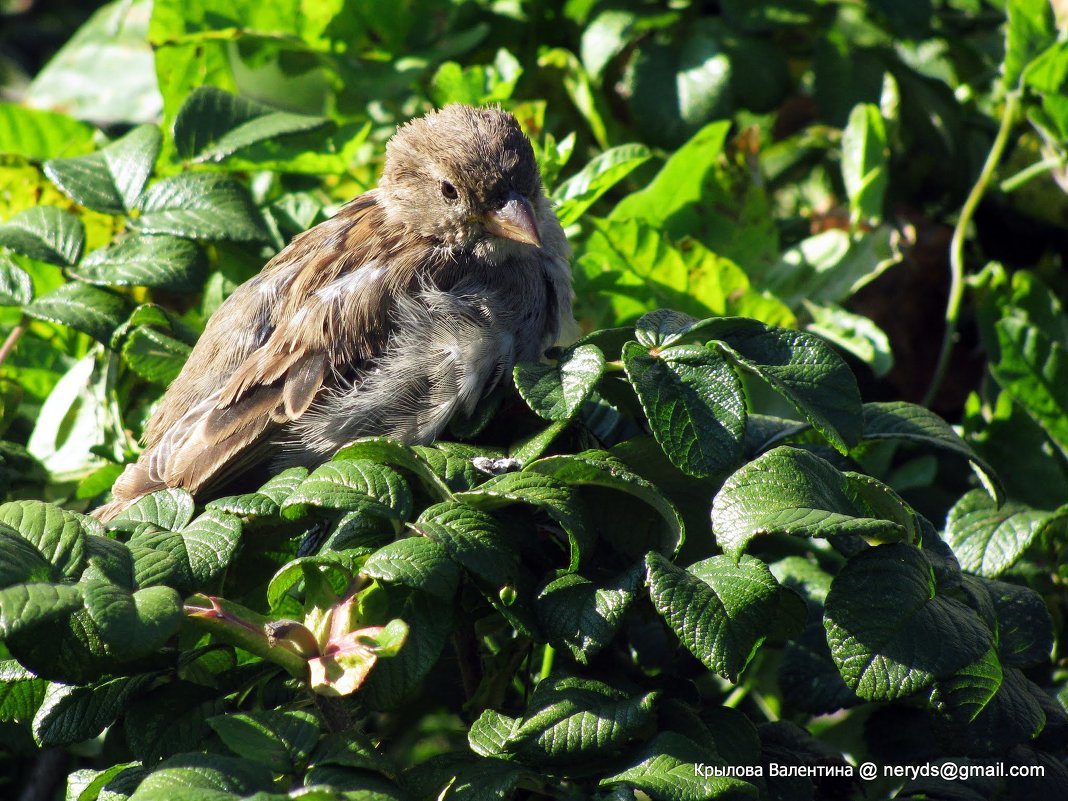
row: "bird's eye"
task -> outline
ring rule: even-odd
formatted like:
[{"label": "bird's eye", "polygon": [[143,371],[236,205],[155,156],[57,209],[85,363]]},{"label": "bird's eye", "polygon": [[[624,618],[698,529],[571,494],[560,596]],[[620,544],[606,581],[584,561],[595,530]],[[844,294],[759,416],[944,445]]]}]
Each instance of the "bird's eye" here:
[{"label": "bird's eye", "polygon": [[447,180],[442,180],[440,186],[442,195],[446,200],[453,201],[458,198],[458,192],[454,184]]}]

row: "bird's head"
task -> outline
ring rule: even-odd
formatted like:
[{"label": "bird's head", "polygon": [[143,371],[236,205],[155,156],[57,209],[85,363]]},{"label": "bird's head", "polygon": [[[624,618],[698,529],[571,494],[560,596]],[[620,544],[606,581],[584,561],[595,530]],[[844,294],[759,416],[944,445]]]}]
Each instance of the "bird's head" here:
[{"label": "bird's head", "polygon": [[545,199],[532,147],[513,115],[498,109],[451,105],[402,126],[388,144],[385,168],[380,184],[386,216],[420,236],[434,240],[444,246],[472,250],[493,257],[506,255],[520,249],[542,246],[539,216],[551,212]]}]

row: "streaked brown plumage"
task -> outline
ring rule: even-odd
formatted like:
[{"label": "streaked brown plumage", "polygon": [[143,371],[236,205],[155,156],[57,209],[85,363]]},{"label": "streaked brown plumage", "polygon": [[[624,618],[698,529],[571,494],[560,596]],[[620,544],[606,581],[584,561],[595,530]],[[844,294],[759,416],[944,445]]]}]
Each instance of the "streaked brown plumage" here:
[{"label": "streaked brown plumage", "polygon": [[392,435],[410,442],[431,442],[455,413],[469,410],[510,371],[514,361],[536,359],[571,318],[569,247],[541,186],[531,146],[510,113],[453,105],[407,124],[390,140],[381,186],[351,201],[335,217],[298,236],[255,277],[238,288],[214,314],[178,378],[172,383],[147,427],[144,453],[114,484],[114,501],[93,513],[109,521],[140,496],[167,487],[184,487],[193,493],[212,492],[256,464],[315,466],[358,435]]}]

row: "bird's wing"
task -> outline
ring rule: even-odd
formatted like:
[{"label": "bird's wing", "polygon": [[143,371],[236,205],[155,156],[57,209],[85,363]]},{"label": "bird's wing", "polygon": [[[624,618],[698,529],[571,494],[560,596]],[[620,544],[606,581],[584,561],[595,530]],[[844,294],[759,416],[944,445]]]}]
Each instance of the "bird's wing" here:
[{"label": "bird's wing", "polygon": [[[227,300],[238,308],[217,311],[189,360],[190,368],[172,386],[149,426],[146,449],[137,464],[129,466],[112,489],[117,502],[128,502],[163,487],[183,487],[195,493],[218,485],[263,460],[278,429],[304,414],[327,382],[352,365],[378,355],[388,338],[388,306],[398,281],[406,281],[415,266],[402,264],[396,255],[401,243],[385,237],[382,216],[372,192],[347,205],[337,216],[297,238],[272,261],[257,278],[244,285]],[[228,342],[243,341],[247,332],[226,330],[229,325],[255,328],[251,342],[236,355],[227,349]]]}]

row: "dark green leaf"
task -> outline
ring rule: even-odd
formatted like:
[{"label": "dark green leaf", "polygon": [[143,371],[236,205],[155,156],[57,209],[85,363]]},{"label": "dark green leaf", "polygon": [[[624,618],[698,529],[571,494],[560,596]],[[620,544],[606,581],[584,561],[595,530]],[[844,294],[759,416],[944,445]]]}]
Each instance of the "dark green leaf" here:
[{"label": "dark green leaf", "polygon": [[412,514],[413,502],[410,488],[402,477],[390,468],[365,459],[341,459],[322,465],[305,478],[281,505],[283,516],[294,519],[304,515],[308,506],[337,510],[360,510],[376,516],[405,521]]},{"label": "dark green leaf", "polygon": [[34,318],[58,323],[83,332],[106,345],[110,342],[111,335],[124,321],[129,311],[129,307],[125,299],[118,295],[77,281],[71,281],[37,298],[25,307],[26,314]]},{"label": "dark green leaf", "polygon": [[193,239],[209,239],[242,242],[266,239],[266,233],[259,214],[244,186],[228,176],[218,173],[190,172],[161,180],[149,187],[138,203],[140,215],[131,220],[131,225],[143,233],[166,234]]},{"label": "dark green leaf", "polygon": [[179,375],[192,349],[188,344],[148,326],[138,326],[131,331],[123,345],[122,352],[123,359],[135,373],[148,381],[167,386]]},{"label": "dark green leaf", "polygon": [[360,439],[344,447],[333,456],[334,460],[355,459],[369,460],[408,470],[421,480],[427,490],[441,500],[449,500],[453,495],[447,482],[434,471],[425,453],[421,453],[412,447],[393,439],[381,437]]},{"label": "dark green leaf", "polygon": [[79,574],[84,564],[86,535],[99,534],[104,530],[96,520],[40,501],[25,500],[8,502],[0,506],[0,522],[12,528],[30,543],[65,577],[74,578]]},{"label": "dark green leaf", "polygon": [[[741,779],[725,775],[726,763],[716,759],[690,739],[672,731],[665,731],[657,734],[640,753],[638,762],[624,770],[601,779],[598,786],[605,787],[622,784],[641,791],[652,798],[676,801],[702,801],[712,799],[760,796],[758,787]],[[721,769],[718,776],[713,767]]]},{"label": "dark green leaf", "polygon": [[121,659],[135,659],[158,651],[168,639],[176,633],[182,620],[182,596],[172,588],[163,586],[149,587],[131,594],[128,590],[104,581],[86,582],[84,593],[84,603],[89,616],[98,629],[111,654]]},{"label": "dark green leaf", "polygon": [[54,159],[44,165],[45,174],[66,194],[82,206],[108,214],[123,214],[133,209],[152,171],[160,150],[162,138],[159,128],[154,125],[141,125],[101,150],[91,154],[74,158]]},{"label": "dark green leaf", "polygon": [[826,461],[807,451],[789,447],[779,447],[767,452],[729,477],[713,501],[712,520],[717,542],[727,554],[740,555],[754,536],[776,533],[810,537],[831,537],[843,534],[855,534],[876,539],[901,539],[908,532],[901,523],[872,517],[867,508],[858,503],[856,492],[847,477]]},{"label": "dark green leaf", "polygon": [[655,354],[635,342],[624,346],[623,359],[627,374],[640,400],[655,438],[674,465],[690,475],[709,476],[732,466],[739,460],[745,433],[746,408],[741,382],[724,358],[712,349],[689,345],[672,346]]},{"label": "dark green leaf", "polygon": [[903,402],[866,403],[863,410],[864,424],[863,440],[868,441],[888,440],[908,442],[960,455],[969,460],[976,473],[991,494],[1000,504],[1003,493],[1000,482],[990,465],[977,454],[941,417],[919,405]]},{"label": "dark green leaf", "polygon": [[85,243],[85,229],[80,219],[53,206],[42,205],[30,208],[12,217],[0,227],[0,246],[32,258],[61,266],[71,266],[80,259]]},{"label": "dark green leaf", "polygon": [[862,698],[870,701],[899,699],[930,686],[936,679],[948,677],[982,655],[992,644],[992,634],[975,613],[956,598],[936,593],[933,570],[921,551],[907,544],[893,544],[870,548],[851,558],[835,579],[826,602],[824,622],[833,658],[847,684]]},{"label": "dark green leaf", "polygon": [[532,362],[516,364],[513,372],[516,387],[532,410],[544,419],[552,421],[566,421],[573,417],[602,376],[605,366],[604,357],[600,350],[591,345],[584,345],[571,350],[566,351],[555,366]]},{"label": "dark green leaf", "polygon": [[567,532],[571,552],[568,572],[576,571],[582,558],[592,548],[593,534],[587,528],[581,501],[571,488],[550,477],[530,472],[519,472],[495,476],[474,489],[457,494],[457,499],[476,508],[489,511],[516,503],[528,504],[543,511]]},{"label": "dark green leaf", "polygon": [[315,716],[309,712],[290,710],[262,710],[257,712],[229,714],[209,719],[208,723],[231,751],[249,761],[266,766],[275,774],[293,773],[303,768],[319,738],[320,728]]},{"label": "dark green leaf", "polygon": [[200,86],[190,94],[176,116],[174,124],[174,140],[180,157],[197,161],[220,161],[246,147],[264,141],[273,141],[288,134],[313,131],[331,124],[329,118],[284,112],[260,103],[230,94],[212,86]]},{"label": "dark green leaf", "polygon": [[646,558],[648,583],[653,604],[681,641],[706,667],[734,682],[766,637],[778,606],[779,585],[763,562],[744,555],[738,563],[726,556],[718,556],[696,563],[685,570],[674,565],[657,553],[649,553]]},{"label": "dark green leaf", "polygon": [[250,519],[265,517],[272,517],[278,514],[282,503],[298,488],[308,474],[308,468],[298,466],[289,468],[274,476],[256,492],[216,499],[207,504],[207,508],[216,509]]},{"label": "dark green leaf", "polygon": [[372,554],[364,565],[361,572],[381,581],[404,584],[411,588],[426,592],[445,601],[451,600],[455,594],[459,578],[455,563],[449,559],[450,553],[449,548],[428,537],[408,537],[389,544]]},{"label": "dark green leaf", "polygon": [[790,402],[835,448],[844,453],[859,441],[862,429],[862,410],[860,392],[853,374],[843,359],[821,339],[809,333],[769,327],[754,321],[734,321],[723,319],[723,331],[713,320],[703,333],[720,341],[729,357],[744,368],[756,374]]},{"label": "dark green leaf", "polygon": [[1049,513],[1015,504],[1007,504],[999,508],[985,491],[975,489],[962,497],[949,512],[946,523],[945,537],[964,571],[988,577],[996,577],[1013,565],[1043,528],[1052,522],[1053,516]]},{"label": "dark green leaf", "polygon": [[438,545],[457,563],[497,588],[515,585],[519,571],[518,553],[513,539],[509,537],[501,525],[488,513],[457,502],[443,502],[427,508],[412,526]]},{"label": "dark green leaf", "polygon": [[577,574],[567,574],[549,583],[539,594],[537,608],[539,621],[554,647],[568,649],[577,662],[584,665],[607,645],[615,635],[626,611],[635,597],[643,575],[643,566],[639,564],[599,586]]},{"label": "dark green leaf", "polygon": [[1046,432],[1058,446],[1062,453],[1068,454],[1068,357],[1063,346],[1039,329],[1018,318],[1008,317],[997,322],[995,327],[1001,354],[1000,360],[991,364],[991,369],[997,381],[1031,416]]},{"label": "dark green leaf", "polygon": [[0,306],[22,306],[30,302],[33,296],[33,283],[29,274],[8,257],[0,255]]},{"label": "dark green leaf", "polygon": [[676,553],[685,539],[685,529],[681,514],[668,497],[653,484],[630,471],[623,462],[605,451],[585,451],[575,455],[553,456],[541,459],[528,465],[523,471],[548,475],[565,484],[575,486],[599,486],[618,490],[634,496],[647,503],[659,512],[667,527],[667,534],[660,550],[670,554]]},{"label": "dark green leaf", "polygon": [[206,263],[199,247],[187,239],[165,235],[129,236],[115,245],[94,251],[68,272],[74,277],[91,284],[115,286],[144,286],[179,292],[187,292],[199,289],[204,281]]},{"label": "dark green leaf", "polygon": [[998,654],[1003,664],[1008,667],[1028,668],[1044,662],[1050,658],[1054,643],[1054,632],[1049,610],[1042,596],[1030,588],[1000,581],[986,581],[985,585],[991,597],[997,620],[998,641],[997,646]]},{"label": "dark green leaf", "polygon": [[60,684],[52,684],[33,721],[34,738],[42,748],[77,743],[94,738],[124,712],[129,701],[144,693],[159,677],[150,673],[106,680],[84,687],[78,687]]}]

